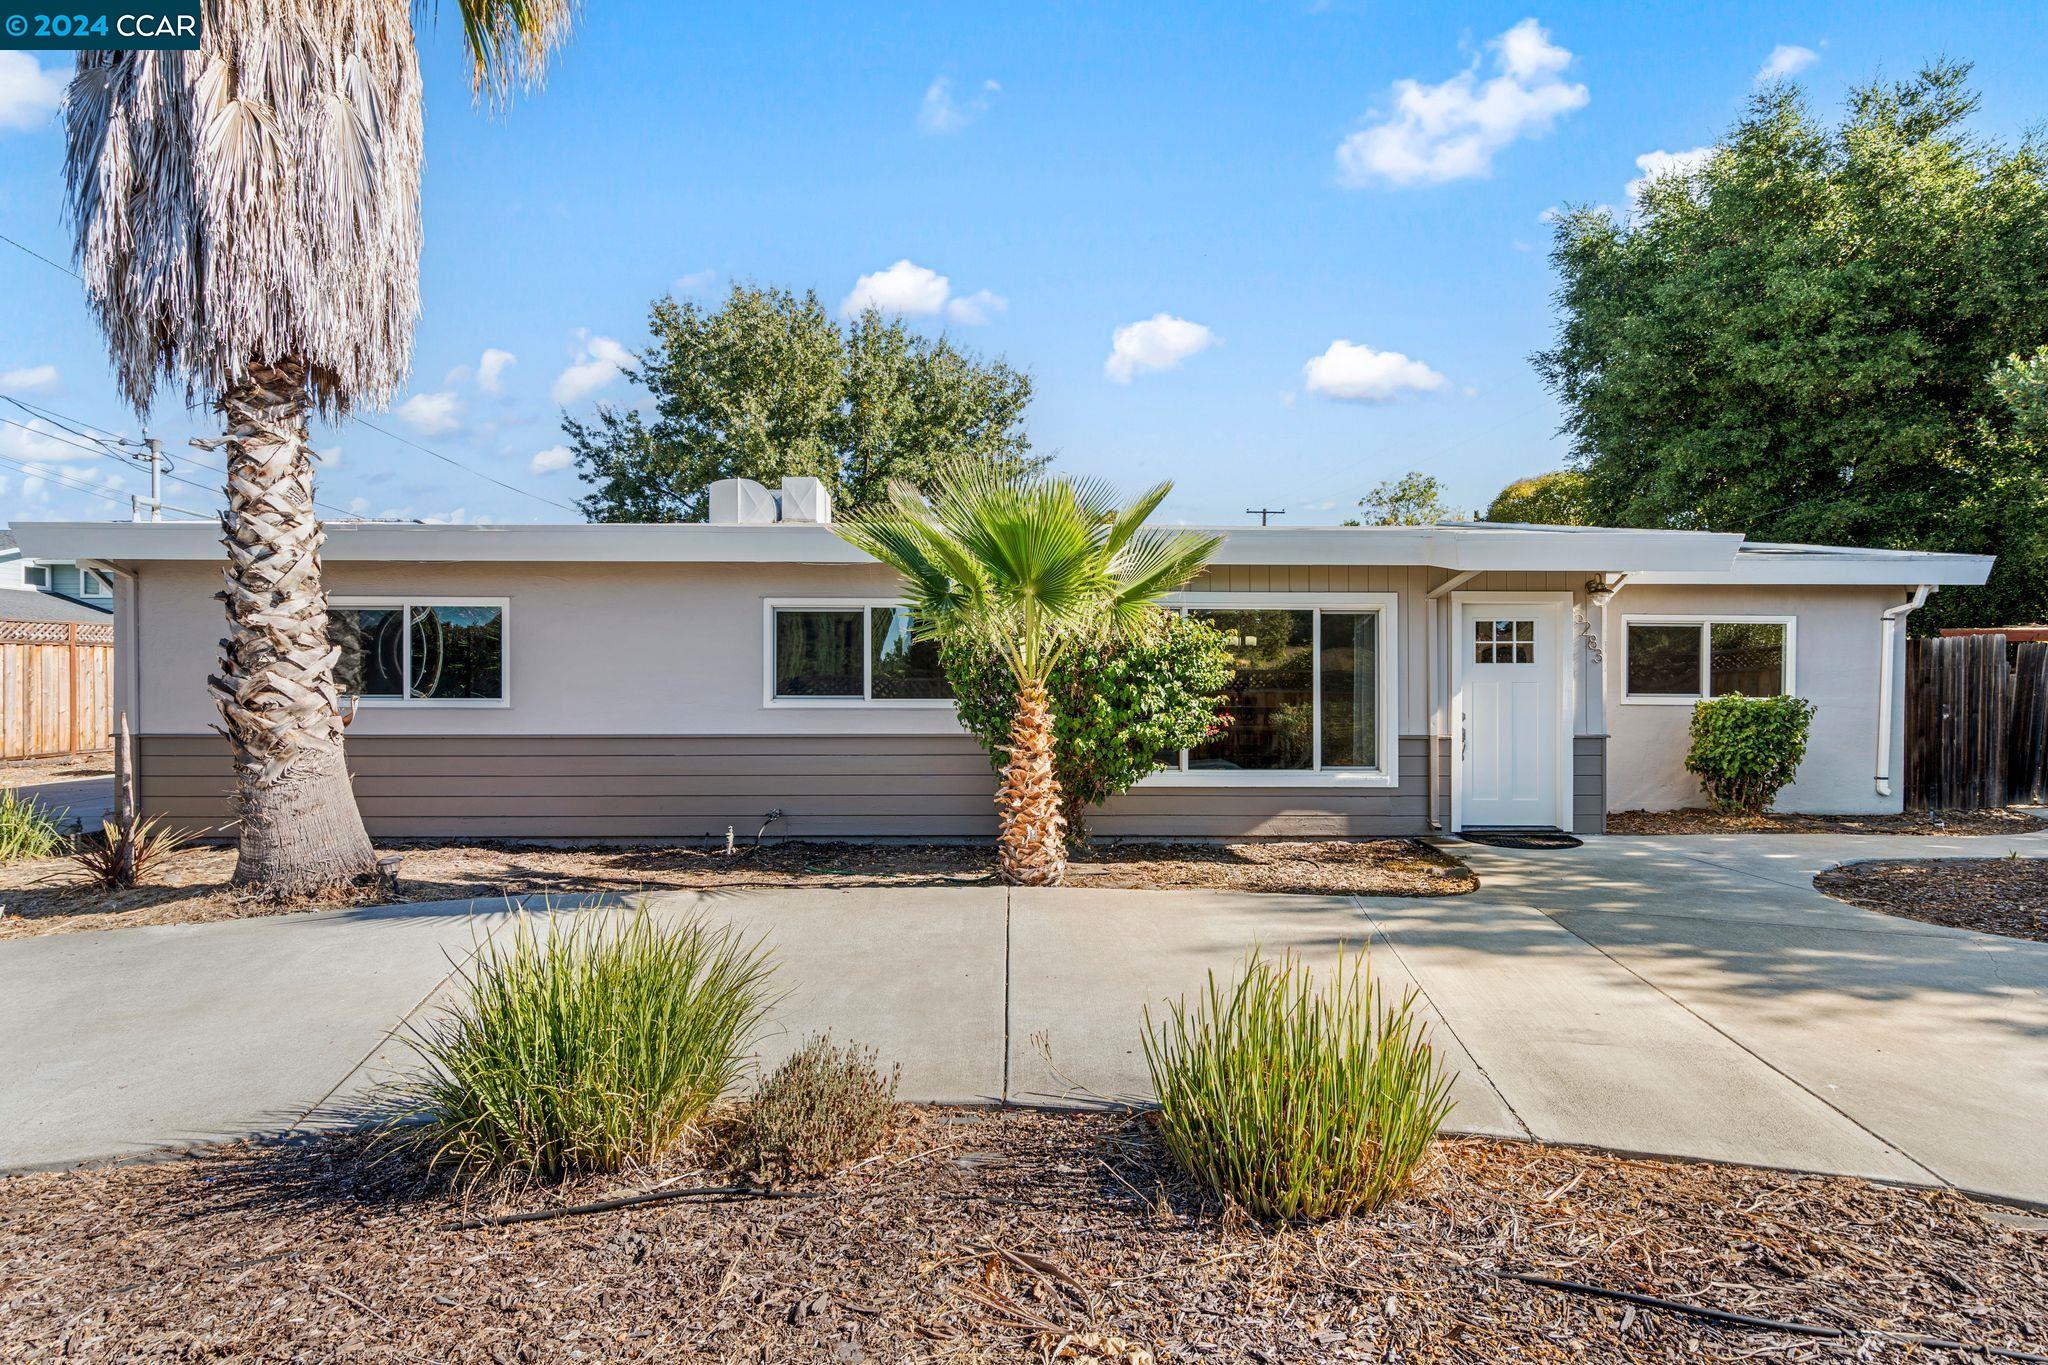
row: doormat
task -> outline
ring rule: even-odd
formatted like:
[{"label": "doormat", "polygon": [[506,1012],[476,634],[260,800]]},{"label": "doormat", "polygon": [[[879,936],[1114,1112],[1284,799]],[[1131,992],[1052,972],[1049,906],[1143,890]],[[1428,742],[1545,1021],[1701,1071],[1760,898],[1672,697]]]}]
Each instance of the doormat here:
[{"label": "doormat", "polygon": [[1466,841],[1499,848],[1540,850],[1577,848],[1583,846],[1583,841],[1575,836],[1559,831],[1503,831],[1465,830],[1460,835]]}]

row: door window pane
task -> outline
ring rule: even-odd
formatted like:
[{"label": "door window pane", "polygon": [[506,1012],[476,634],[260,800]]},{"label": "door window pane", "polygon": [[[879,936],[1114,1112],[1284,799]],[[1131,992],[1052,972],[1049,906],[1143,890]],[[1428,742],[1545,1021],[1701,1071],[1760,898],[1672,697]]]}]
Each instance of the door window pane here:
[{"label": "door window pane", "polygon": [[1478,621],[1474,623],[1474,663],[1534,664],[1535,621],[1531,619]]},{"label": "door window pane", "polygon": [[864,697],[862,619],[861,610],[778,610],[775,614],[775,695],[779,697],[810,697],[859,698]]},{"label": "door window pane", "polygon": [[344,693],[368,697],[397,697],[403,695],[403,667],[402,609],[395,607],[350,607],[329,609],[327,634],[329,642],[340,650],[336,665],[336,682]]},{"label": "door window pane", "polygon": [[1632,624],[1627,627],[1627,692],[1632,695],[1698,696],[1700,690],[1702,630],[1698,624],[1673,625]]},{"label": "door window pane", "polygon": [[411,697],[427,699],[499,700],[503,697],[502,654],[502,610],[494,606],[437,606],[412,608]]},{"label": "door window pane", "polygon": [[1224,631],[1237,672],[1226,693],[1225,709],[1232,721],[1219,735],[1189,753],[1190,769],[1303,770],[1313,767],[1313,613],[1307,609],[1197,610],[1190,613]]},{"label": "door window pane", "polygon": [[1722,622],[1710,626],[1710,694],[1717,696],[1737,693],[1749,696],[1776,696],[1784,693],[1785,627],[1780,623]]},{"label": "door window pane", "polygon": [[939,650],[936,641],[913,639],[911,612],[904,608],[880,607],[871,609],[870,634],[872,700],[947,699],[952,695],[939,661]]},{"label": "door window pane", "polygon": [[1379,767],[1377,694],[1379,614],[1324,612],[1321,618],[1319,667],[1322,711],[1321,760],[1323,767],[1354,768]]}]

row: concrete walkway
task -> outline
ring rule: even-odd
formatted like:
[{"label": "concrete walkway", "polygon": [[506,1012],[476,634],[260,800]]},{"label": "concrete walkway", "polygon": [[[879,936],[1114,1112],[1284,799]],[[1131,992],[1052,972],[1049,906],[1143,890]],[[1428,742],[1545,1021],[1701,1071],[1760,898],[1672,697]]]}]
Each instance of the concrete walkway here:
[{"label": "concrete walkway", "polygon": [[42,805],[61,824],[67,826],[75,822],[83,832],[97,831],[112,812],[114,803],[114,780],[107,776],[90,776],[24,784],[12,788],[18,799]]},{"label": "concrete walkway", "polygon": [[[1145,1096],[1139,1010],[1228,972],[1252,945],[1332,962],[1340,946],[1370,946],[1375,970],[1391,989],[1413,988],[1457,1079],[1452,1127],[1463,1130],[1927,1183],[2048,1204],[2048,945],[1959,932],[1857,910],[1812,891],[1812,872],[1847,858],[2048,854],[2048,836],[1963,839],[1784,836],[1603,839],[1571,851],[1511,852],[1461,844],[1483,881],[1478,894],[1441,900],[989,888],[671,893],[653,898],[664,914],[706,914],[768,938],[786,991],[760,1052],[770,1065],[815,1029],[873,1044],[902,1066],[906,1098],[964,1102],[1085,1103]],[[360,1121],[404,1051],[391,1035],[402,1019],[426,1020],[456,965],[510,920],[506,905],[461,902],[0,942],[0,1168],[60,1164],[233,1136]]]}]

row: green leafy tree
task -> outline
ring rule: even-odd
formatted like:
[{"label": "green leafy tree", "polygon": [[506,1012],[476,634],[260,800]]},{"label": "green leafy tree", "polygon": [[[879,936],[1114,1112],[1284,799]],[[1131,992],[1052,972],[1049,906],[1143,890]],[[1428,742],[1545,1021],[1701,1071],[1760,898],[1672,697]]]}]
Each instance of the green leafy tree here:
[{"label": "green leafy tree", "polygon": [[1221,537],[1143,527],[1172,487],[1164,482],[1125,505],[1098,481],[998,475],[986,461],[970,461],[944,470],[926,495],[899,480],[891,484],[888,504],[842,522],[839,533],[851,544],[898,571],[919,635],[944,645],[970,642],[999,655],[1015,680],[1018,699],[998,795],[1000,868],[1005,879],[1023,885],[1057,885],[1066,869],[1064,805],[1054,768],[1056,737],[1049,685],[1062,659],[1085,641],[1126,639],[1149,621],[1160,600],[1200,571],[1221,542]]},{"label": "green leafy tree", "polygon": [[2038,369],[2006,358],[2048,339],[2048,166],[2036,141],[2008,151],[1972,136],[1964,126],[1976,105],[1962,65],[1939,64],[1900,84],[1873,83],[1853,92],[1840,127],[1823,127],[1791,85],[1766,88],[1702,168],[1653,180],[1629,218],[1584,208],[1563,218],[1553,248],[1562,318],[1556,344],[1534,363],[1564,407],[1592,518],[1602,523],[1741,531],[1752,538],[1997,553],[2001,561],[1985,589],[1946,589],[1914,620],[1917,627],[2039,619],[2048,608],[2048,459],[2025,414],[2039,411]]},{"label": "green leafy tree", "polygon": [[[1233,675],[1230,650],[1222,632],[1204,622],[1162,611],[1117,640],[1083,639],[1055,664],[1048,685],[1054,728],[1054,773],[1064,800],[1064,816],[1070,834],[1085,838],[1085,813],[1162,768],[1162,757],[1203,743],[1227,724],[1225,691]],[[998,651],[970,639],[943,645],[940,656],[963,724],[982,744],[999,768],[1006,760],[1017,711],[1018,688],[1013,673]]]},{"label": "green leafy tree", "polygon": [[1381,481],[1357,504],[1365,511],[1362,518],[1346,520],[1345,525],[1399,526],[1430,525],[1443,520],[1457,519],[1460,514],[1445,501],[1443,485],[1438,479],[1421,471],[1410,471],[1397,479]]},{"label": "green leafy tree", "polygon": [[1486,521],[1552,525],[1590,525],[1586,475],[1576,470],[1560,470],[1520,479],[1508,484],[1494,499],[1483,516]]},{"label": "green leafy tree", "polygon": [[563,419],[579,472],[595,490],[579,503],[591,520],[665,522],[704,519],[708,484],[722,478],[745,477],[772,484],[792,474],[820,477],[831,489],[838,508],[849,511],[881,504],[891,478],[922,487],[955,460],[980,459],[1004,475],[1034,472],[1047,461],[1033,455],[1022,421],[1033,388],[1028,374],[962,350],[945,337],[928,338],[871,309],[841,325],[813,294],[736,283],[721,306],[710,308],[664,296],[653,303],[648,324],[653,340],[630,377],[655,399],[655,414],[601,403],[590,420]]}]

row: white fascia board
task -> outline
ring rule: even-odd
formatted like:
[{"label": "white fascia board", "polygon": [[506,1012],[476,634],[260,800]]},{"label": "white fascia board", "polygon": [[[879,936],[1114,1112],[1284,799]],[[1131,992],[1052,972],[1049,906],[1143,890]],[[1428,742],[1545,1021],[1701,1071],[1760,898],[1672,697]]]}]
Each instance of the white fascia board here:
[{"label": "white fascia board", "polygon": [[1978,586],[1985,582],[1996,558],[1992,556],[1929,553],[1881,552],[1866,555],[1838,550],[1810,555],[1776,554],[1765,556],[1739,555],[1731,568],[1717,573],[1651,571],[1631,573],[1629,583],[1651,584],[1749,586],[1838,585],[1889,586]]},{"label": "white fascia board", "polygon": [[[1434,526],[1374,528],[1207,528],[1225,537],[1214,562],[1224,565],[1426,565],[1452,570],[1672,573],[1709,579],[1729,572],[1742,538],[1729,534],[1596,528]],[[828,526],[795,524],[729,526],[698,524],[441,525],[331,522],[323,555],[333,562],[777,563],[852,564],[871,562]],[[213,561],[221,556],[220,531],[213,522],[23,522],[12,527],[25,553],[39,559],[87,559],[118,564],[157,560]]]}]

